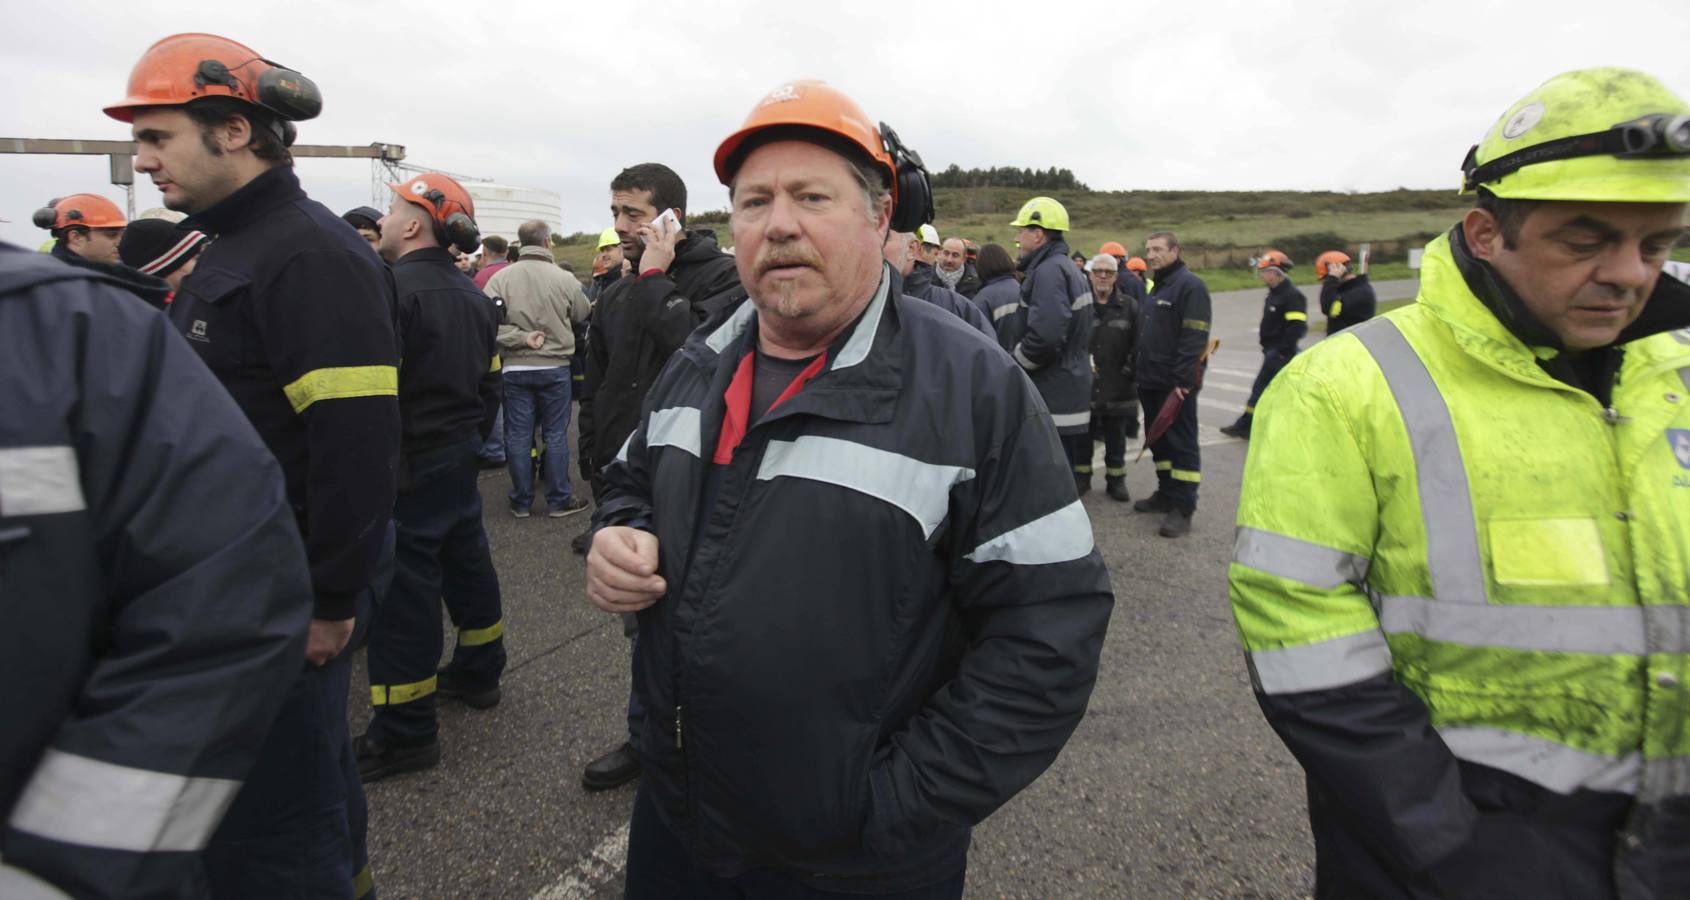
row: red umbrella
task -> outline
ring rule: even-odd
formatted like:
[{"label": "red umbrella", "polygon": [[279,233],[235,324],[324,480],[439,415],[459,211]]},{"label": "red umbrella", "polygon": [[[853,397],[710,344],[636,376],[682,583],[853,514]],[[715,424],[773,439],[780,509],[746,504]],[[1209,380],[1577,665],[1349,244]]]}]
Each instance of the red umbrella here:
[{"label": "red umbrella", "polygon": [[[1160,439],[1171,426],[1188,395],[1185,389],[1176,387],[1165,400],[1154,421],[1146,430],[1145,440],[1134,462],[1140,461],[1152,443]],[[1193,391],[1201,387],[1207,359],[1217,350],[1220,344],[1219,339],[1212,339],[1196,364],[1193,380]]]}]

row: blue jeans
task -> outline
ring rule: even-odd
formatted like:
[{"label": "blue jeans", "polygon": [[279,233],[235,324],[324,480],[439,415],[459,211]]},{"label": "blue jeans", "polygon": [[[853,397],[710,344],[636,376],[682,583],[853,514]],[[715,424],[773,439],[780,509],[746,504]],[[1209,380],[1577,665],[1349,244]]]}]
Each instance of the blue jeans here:
[{"label": "blue jeans", "polygon": [[556,368],[503,373],[504,385],[505,436],[507,468],[513,483],[508,496],[512,508],[526,510],[532,505],[534,494],[533,467],[530,453],[537,424],[544,444],[543,459],[545,500],[551,509],[561,509],[572,500],[567,437],[571,398],[570,367],[562,366]]}]

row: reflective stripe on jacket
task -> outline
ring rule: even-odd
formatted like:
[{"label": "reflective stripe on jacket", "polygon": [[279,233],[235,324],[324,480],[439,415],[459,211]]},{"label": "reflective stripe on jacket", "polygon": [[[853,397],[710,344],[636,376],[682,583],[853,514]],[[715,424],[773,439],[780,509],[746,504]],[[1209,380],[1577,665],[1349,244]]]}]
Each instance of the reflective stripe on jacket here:
[{"label": "reflective stripe on jacket", "polygon": [[125,285],[20,249],[0,245],[0,427],[0,752],[0,897],[198,897],[205,892],[199,855],[256,760],[272,720],[300,667],[312,596],[305,554],[284,491],[281,469],[244,415],[162,315],[125,291]]},{"label": "reflective stripe on jacket", "polygon": [[[1552,378],[1473,293],[1456,264],[1446,235],[1428,247],[1419,302],[1323,342],[1282,370],[1261,400],[1244,478],[1229,591],[1254,682],[1270,720],[1308,770],[1312,791],[1334,791],[1344,823],[1397,878],[1419,877],[1475,840],[1495,810],[1475,806],[1456,761],[1507,774],[1556,802],[1595,811],[1616,794],[1640,798],[1625,832],[1630,854],[1620,861],[1622,896],[1656,896],[1647,885],[1690,884],[1690,871],[1669,877],[1658,853],[1683,840],[1690,780],[1690,332],[1659,333],[1627,344],[1610,411],[1589,394]],[[1544,850],[1516,842],[1511,856],[1525,878]],[[1509,812],[1529,819],[1539,811],[1534,800]]]},{"label": "reflective stripe on jacket", "polygon": [[1094,323],[1091,289],[1085,276],[1071,261],[1066,243],[1058,238],[1046,244],[1019,265],[1027,274],[1020,287],[1021,311],[998,325],[1000,336],[1005,334],[1005,323],[1009,323],[1011,341],[1007,344],[1015,360],[1025,369],[1047,404],[1059,432],[1065,435],[1085,433],[1089,429],[1092,386],[1090,344]]}]

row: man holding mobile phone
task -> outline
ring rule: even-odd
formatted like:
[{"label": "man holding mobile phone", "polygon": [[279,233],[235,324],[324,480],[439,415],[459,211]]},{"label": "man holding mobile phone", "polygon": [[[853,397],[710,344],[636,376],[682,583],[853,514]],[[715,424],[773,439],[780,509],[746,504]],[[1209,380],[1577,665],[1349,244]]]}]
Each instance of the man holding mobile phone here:
[{"label": "man holding mobile phone", "polygon": [[[611,209],[624,258],[631,263],[633,276],[616,281],[600,295],[590,323],[589,380],[597,385],[593,403],[594,448],[609,462],[637,426],[646,393],[671,356],[706,316],[745,296],[733,256],[722,253],[712,230],[685,228],[686,185],[674,171],[659,163],[643,163],[625,169],[611,183]],[[634,779],[640,772],[639,758],[632,739],[588,764],[583,774],[583,786],[590,790],[610,789]],[[638,735],[645,716],[632,695],[628,707],[629,735]],[[591,544],[591,527],[574,541],[575,551],[586,554]],[[595,498],[605,489],[601,477],[592,478]],[[625,630],[633,636],[632,616],[625,619]]]}]

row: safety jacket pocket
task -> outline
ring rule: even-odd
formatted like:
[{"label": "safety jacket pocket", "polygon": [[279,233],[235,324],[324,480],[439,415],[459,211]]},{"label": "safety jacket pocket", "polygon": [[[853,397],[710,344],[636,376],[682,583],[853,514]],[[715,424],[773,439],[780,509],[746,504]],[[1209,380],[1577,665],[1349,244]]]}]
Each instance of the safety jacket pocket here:
[{"label": "safety jacket pocket", "polygon": [[1596,519],[1589,517],[1491,519],[1487,525],[1494,580],[1497,584],[1519,586],[1606,586],[1611,580]]}]

